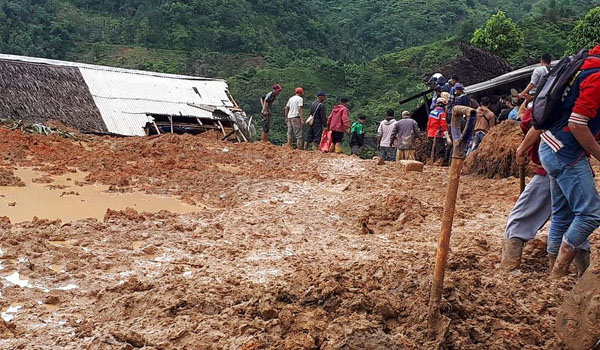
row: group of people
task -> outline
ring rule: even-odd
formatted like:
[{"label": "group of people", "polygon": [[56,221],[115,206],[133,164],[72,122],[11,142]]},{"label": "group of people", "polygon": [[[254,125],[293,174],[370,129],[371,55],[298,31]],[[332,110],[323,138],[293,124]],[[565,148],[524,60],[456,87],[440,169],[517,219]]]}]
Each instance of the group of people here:
[{"label": "group of people", "polygon": [[[287,145],[292,148],[296,139],[296,148],[307,150],[312,146],[312,150],[318,150],[321,140],[324,131],[331,131],[332,143],[332,150],[337,153],[341,153],[344,134],[351,128],[349,116],[348,98],[341,98],[340,103],[336,105],[328,116],[325,103],[327,96],[324,91],[319,91],[315,100],[310,106],[308,118],[304,112],[304,91],[303,87],[297,87],[293,96],[288,99],[285,108],[285,118],[287,126]],[[272,122],[272,114],[271,109],[274,102],[283,89],[281,85],[274,84],[271,91],[261,100],[263,121],[261,140],[267,143]],[[357,133],[356,142],[364,142],[364,129],[355,125],[358,123],[362,125],[367,119],[363,116],[359,116],[359,121],[352,125],[353,133]],[[304,140],[304,127],[307,127],[307,136]]]},{"label": "group of people", "polygon": [[447,116],[452,116],[452,111],[455,106],[467,106],[477,110],[477,114],[473,138],[468,148],[468,154],[477,149],[486,135],[492,127],[506,120],[513,120],[520,122],[520,116],[519,111],[521,106],[526,107],[536,92],[536,88],[547,73],[552,60],[551,54],[544,54],[541,59],[540,66],[535,69],[532,75],[531,80],[527,87],[520,93],[513,89],[510,94],[492,105],[490,98],[486,96],[477,101],[466,93],[464,85],[460,81],[459,76],[453,75],[450,80],[446,80],[441,73],[434,74],[429,81],[434,91],[427,127],[428,149],[432,163],[441,164],[450,161],[452,140],[451,135],[448,131],[448,125]]},{"label": "group of people", "polygon": [[[296,148],[307,150],[311,148],[315,150],[320,149],[321,138],[324,133],[331,132],[332,145],[327,151],[341,153],[344,135],[350,131],[349,143],[352,155],[359,155],[365,142],[365,124],[368,118],[364,115],[359,115],[354,123],[350,124],[348,98],[341,98],[339,104],[334,106],[329,116],[325,104],[328,95],[323,91],[318,91],[316,100],[311,104],[307,118],[304,112],[304,91],[302,87],[297,87],[293,96],[288,99],[285,108],[285,116],[287,127],[287,145],[292,148],[296,139]],[[411,118],[411,113],[405,110],[402,114],[402,119],[397,121],[393,110],[388,109],[384,120],[378,126],[377,148],[381,159],[387,161],[394,161],[398,159],[414,160],[416,156],[414,140],[421,137],[417,122]],[[272,114],[271,109],[275,100],[282,90],[281,84],[274,84],[271,91],[261,100],[263,121],[261,140],[267,143],[272,122]],[[306,126],[306,137],[304,137],[304,130]]]},{"label": "group of people", "polygon": [[509,216],[503,245],[501,267],[511,270],[520,266],[524,244],[535,237],[539,230],[551,219],[546,250],[552,277],[559,277],[568,273],[569,267],[573,262],[580,277],[590,264],[590,246],[588,238],[594,230],[600,226],[600,200],[589,159],[590,155],[600,161],[600,146],[597,141],[600,130],[600,44],[589,52],[561,103],[561,107],[551,111],[552,118],[543,131],[531,127],[534,117],[531,101],[541,79],[548,71],[548,62],[543,59],[541,66],[533,73],[531,83],[518,96],[526,99],[517,112],[521,128],[526,136],[517,149],[517,163],[521,165],[532,164],[535,169],[535,174],[522,193]]}]

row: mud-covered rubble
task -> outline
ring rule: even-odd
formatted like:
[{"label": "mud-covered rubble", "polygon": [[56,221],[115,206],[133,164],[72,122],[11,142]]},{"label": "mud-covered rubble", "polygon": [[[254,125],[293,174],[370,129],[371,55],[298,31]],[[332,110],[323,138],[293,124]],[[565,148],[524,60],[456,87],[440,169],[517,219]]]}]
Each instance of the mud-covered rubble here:
[{"label": "mud-covered rubble", "polygon": [[[392,164],[378,166],[372,161],[343,156],[301,152],[264,144],[227,144],[204,137],[172,136],[121,139],[93,138],[86,142],[0,131],[9,142],[0,144],[4,168],[35,167],[51,176],[77,170],[90,172],[85,182],[112,185],[112,190],[130,191],[135,190],[178,196],[199,205],[197,213],[178,215],[163,211],[152,214],[132,210],[108,210],[103,220],[88,219],[71,222],[36,219],[18,224],[0,220],[0,310],[20,306],[9,322],[0,322],[0,348],[28,348],[41,343],[48,349],[431,349],[436,347],[426,331],[426,310],[447,182],[447,168],[427,167],[423,173],[404,173]],[[459,194],[441,312],[452,320],[442,349],[564,349],[554,331],[554,317],[565,293],[575,285],[574,275],[553,283],[547,276],[543,234],[526,246],[522,268],[508,275],[498,270],[505,219],[519,193],[517,178],[494,180],[464,176]],[[25,288],[5,280],[16,271]]]}]

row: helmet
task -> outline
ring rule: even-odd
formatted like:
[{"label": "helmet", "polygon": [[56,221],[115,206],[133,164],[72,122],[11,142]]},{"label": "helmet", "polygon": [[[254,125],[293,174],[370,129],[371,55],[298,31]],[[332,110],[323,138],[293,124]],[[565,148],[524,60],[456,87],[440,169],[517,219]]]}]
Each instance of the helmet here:
[{"label": "helmet", "polygon": [[445,98],[441,97],[439,97],[438,99],[437,97],[436,104],[441,104],[445,105],[447,104],[447,100]]}]

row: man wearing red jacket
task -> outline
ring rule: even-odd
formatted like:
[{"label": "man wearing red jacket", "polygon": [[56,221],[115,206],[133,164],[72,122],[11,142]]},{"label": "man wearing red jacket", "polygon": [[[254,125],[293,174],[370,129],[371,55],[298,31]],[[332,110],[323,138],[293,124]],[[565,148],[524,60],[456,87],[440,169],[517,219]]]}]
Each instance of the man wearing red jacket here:
[{"label": "man wearing red jacket", "polygon": [[327,122],[327,126],[326,130],[332,131],[332,139],[335,149],[336,153],[342,153],[342,145],[344,134],[350,127],[349,113],[348,104],[348,98],[342,98],[340,104],[335,106],[329,116]]},{"label": "man wearing red jacket", "polygon": [[436,102],[436,106],[434,110],[430,112],[427,127],[428,147],[433,162],[440,158],[443,160],[445,152],[445,138],[448,134],[447,115],[445,110],[447,102],[445,98],[439,97]]},{"label": "man wearing red jacket", "polygon": [[542,142],[539,149],[540,161],[550,177],[552,202],[552,221],[549,233],[547,250],[550,255],[556,255],[556,259],[552,272],[554,278],[568,274],[568,267],[594,230],[600,226],[600,196],[596,188],[593,173],[587,155],[589,154],[600,161],[600,146],[595,139],[600,131],[600,44],[591,50],[564,101],[560,109],[555,111],[558,117],[552,126],[541,134]]}]

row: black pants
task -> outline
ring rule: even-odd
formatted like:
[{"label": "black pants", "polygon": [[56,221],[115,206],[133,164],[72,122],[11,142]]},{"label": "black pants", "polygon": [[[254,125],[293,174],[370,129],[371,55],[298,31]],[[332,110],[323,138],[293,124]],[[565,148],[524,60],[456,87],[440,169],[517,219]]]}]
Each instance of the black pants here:
[{"label": "black pants", "polygon": [[440,158],[445,158],[446,152],[446,143],[444,138],[439,138],[429,137],[428,139],[427,150],[428,156],[431,156],[432,149],[434,141],[435,139],[436,145],[436,153],[433,157],[434,161]]}]

